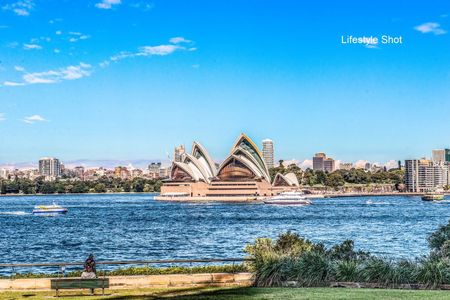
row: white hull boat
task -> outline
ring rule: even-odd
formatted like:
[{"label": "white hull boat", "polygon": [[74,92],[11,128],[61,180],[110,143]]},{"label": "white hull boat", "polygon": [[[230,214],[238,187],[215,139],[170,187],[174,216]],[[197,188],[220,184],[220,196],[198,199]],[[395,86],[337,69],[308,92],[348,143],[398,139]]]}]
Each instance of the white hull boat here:
[{"label": "white hull boat", "polygon": [[267,199],[263,201],[265,204],[280,205],[307,205],[311,204],[311,201],[307,200],[303,193],[297,192],[285,192],[275,196]]},{"label": "white hull boat", "polygon": [[68,209],[58,205],[54,204],[52,205],[45,205],[35,206],[33,211],[32,212],[33,215],[55,215],[64,214],[68,212]]}]

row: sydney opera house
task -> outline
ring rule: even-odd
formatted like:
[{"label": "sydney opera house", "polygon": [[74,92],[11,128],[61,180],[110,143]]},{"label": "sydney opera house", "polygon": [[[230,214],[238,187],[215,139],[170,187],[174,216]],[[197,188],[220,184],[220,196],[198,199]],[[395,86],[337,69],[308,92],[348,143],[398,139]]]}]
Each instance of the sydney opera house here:
[{"label": "sydney opera house", "polygon": [[216,164],[207,151],[201,144],[194,142],[191,153],[184,153],[180,161],[173,162],[170,180],[166,181],[161,188],[161,194],[155,199],[162,200],[235,200],[239,201],[254,200],[278,194],[284,191],[298,189],[299,183],[295,175],[291,173],[284,175],[277,173],[272,183],[268,169],[258,148],[252,140],[244,134],[241,134],[232,147],[229,155],[220,164]]}]

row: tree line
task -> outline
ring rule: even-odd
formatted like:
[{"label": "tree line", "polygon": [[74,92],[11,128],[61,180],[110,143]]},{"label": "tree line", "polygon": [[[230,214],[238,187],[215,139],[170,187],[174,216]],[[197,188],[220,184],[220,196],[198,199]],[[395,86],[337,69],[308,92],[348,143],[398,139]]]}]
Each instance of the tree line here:
[{"label": "tree line", "polygon": [[4,179],[0,180],[0,194],[53,194],[57,193],[61,194],[68,193],[97,193],[132,192],[159,192],[162,184],[161,180],[148,179],[142,178],[126,179],[114,178],[104,176],[96,180],[92,181],[57,180],[53,181],[45,181],[43,177],[39,177],[34,180],[19,178],[13,178],[8,180]]},{"label": "tree line", "polygon": [[405,174],[404,170],[395,169],[387,170],[380,170],[376,172],[365,171],[364,169],[337,170],[331,173],[309,169],[303,170],[301,168],[294,164],[285,167],[281,164],[280,166],[273,168],[269,170],[272,180],[277,173],[286,174],[291,172],[295,174],[300,184],[308,186],[320,185],[337,188],[345,185],[346,184],[391,184],[397,186],[404,183]]}]

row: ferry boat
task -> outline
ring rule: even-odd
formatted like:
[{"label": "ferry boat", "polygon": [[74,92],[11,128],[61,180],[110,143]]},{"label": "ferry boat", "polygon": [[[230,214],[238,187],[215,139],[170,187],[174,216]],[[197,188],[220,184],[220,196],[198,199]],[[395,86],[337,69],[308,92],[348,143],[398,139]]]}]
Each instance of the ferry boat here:
[{"label": "ferry boat", "polygon": [[276,196],[267,199],[263,201],[265,204],[286,205],[307,205],[311,204],[311,201],[307,200],[303,193],[299,192],[283,192]]},{"label": "ferry boat", "polygon": [[53,215],[64,214],[68,212],[68,209],[54,203],[51,205],[45,205],[35,206],[33,211],[32,212],[33,215]]},{"label": "ferry boat", "polygon": [[440,201],[444,199],[444,194],[442,193],[426,193],[428,194],[424,194],[421,198],[425,201]]}]

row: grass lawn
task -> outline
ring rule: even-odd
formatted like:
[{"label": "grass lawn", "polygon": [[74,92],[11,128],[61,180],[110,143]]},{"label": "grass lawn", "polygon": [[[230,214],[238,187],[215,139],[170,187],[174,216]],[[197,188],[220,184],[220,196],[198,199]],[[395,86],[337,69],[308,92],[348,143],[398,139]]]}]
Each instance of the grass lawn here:
[{"label": "grass lawn", "polygon": [[[238,300],[243,299],[320,299],[359,299],[363,300],[378,299],[450,299],[450,291],[424,291],[402,290],[364,289],[324,288],[191,288],[187,289],[147,289],[125,290],[107,290],[107,295],[103,297],[99,296],[88,296],[87,291],[77,291],[61,292],[61,299],[166,299],[234,299]],[[0,292],[0,299],[50,299],[54,298],[55,292],[33,292]]]}]

